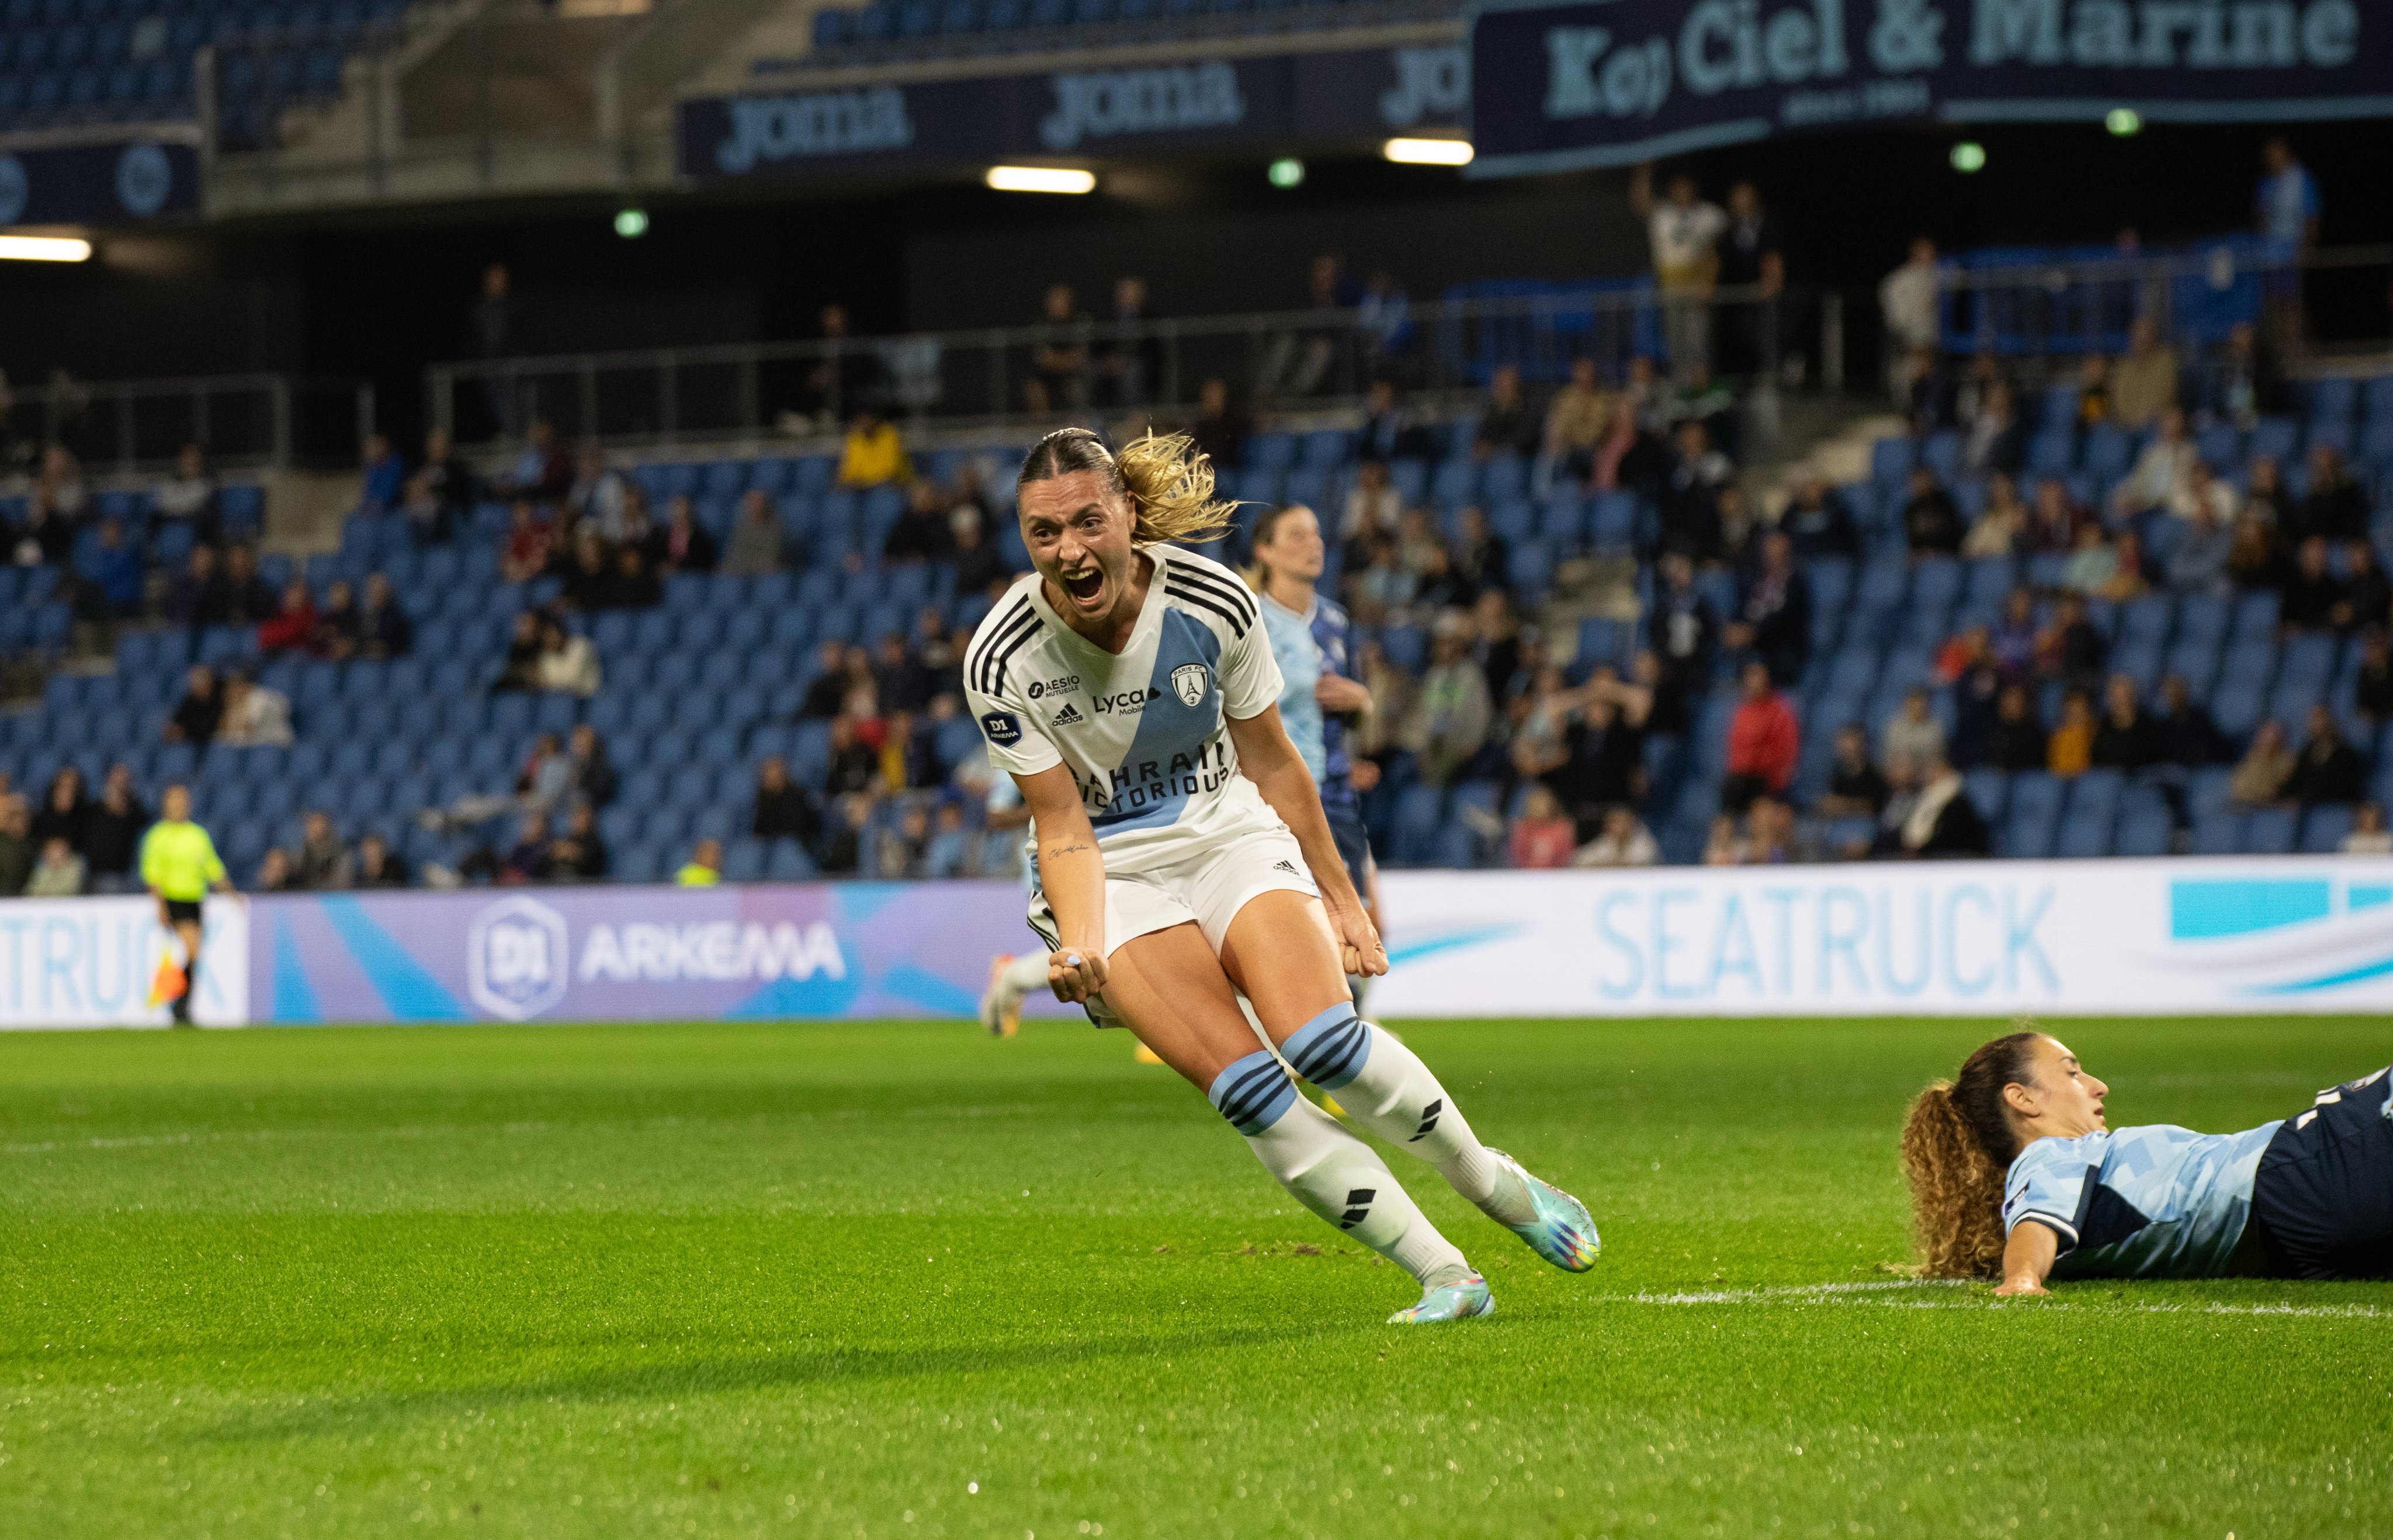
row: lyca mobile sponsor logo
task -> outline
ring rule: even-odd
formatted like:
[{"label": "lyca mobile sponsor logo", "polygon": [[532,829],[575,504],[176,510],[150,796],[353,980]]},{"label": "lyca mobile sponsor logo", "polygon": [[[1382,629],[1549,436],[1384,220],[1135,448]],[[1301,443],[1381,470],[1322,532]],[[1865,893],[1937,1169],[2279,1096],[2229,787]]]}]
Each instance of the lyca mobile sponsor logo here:
[{"label": "lyca mobile sponsor logo", "polygon": [[1247,111],[1233,65],[1223,60],[1196,65],[1056,74],[1051,78],[1056,104],[1038,127],[1040,140],[1049,150],[1068,150],[1085,141],[1125,135],[1226,127],[1241,124]]},{"label": "lyca mobile sponsor logo", "polygon": [[716,147],[715,163],[726,174],[743,174],[765,163],[804,157],[907,149],[913,141],[914,130],[902,90],[892,85],[865,90],[813,93],[775,98],[734,98],[726,102],[731,132]]}]

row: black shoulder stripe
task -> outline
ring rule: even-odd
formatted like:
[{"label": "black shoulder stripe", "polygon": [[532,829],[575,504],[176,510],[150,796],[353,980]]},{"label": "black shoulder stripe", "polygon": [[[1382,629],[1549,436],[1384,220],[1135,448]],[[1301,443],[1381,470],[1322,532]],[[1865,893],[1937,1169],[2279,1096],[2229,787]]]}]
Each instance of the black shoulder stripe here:
[{"label": "black shoulder stripe", "polygon": [[1171,575],[1193,585],[1209,589],[1229,601],[1251,620],[1258,617],[1254,597],[1243,583],[1232,579],[1223,578],[1193,566],[1174,565]]},{"label": "black shoulder stripe", "polygon": [[1242,639],[1248,627],[1243,618],[1208,592],[1167,582],[1167,593],[1190,604],[1211,611],[1222,618],[1231,629],[1235,637]]},{"label": "black shoulder stripe", "polygon": [[987,693],[992,688],[988,665],[992,658],[1013,638],[1038,623],[1038,617],[1026,599],[1005,614],[996,626],[984,628],[984,633],[976,637],[969,657],[974,685]]},{"label": "black shoulder stripe", "polygon": [[983,687],[983,693],[994,697],[1000,691],[1005,673],[1013,658],[1043,629],[1043,620],[1034,617],[1029,626],[1022,630],[1003,646],[1002,649],[993,655],[988,663],[988,684]]}]

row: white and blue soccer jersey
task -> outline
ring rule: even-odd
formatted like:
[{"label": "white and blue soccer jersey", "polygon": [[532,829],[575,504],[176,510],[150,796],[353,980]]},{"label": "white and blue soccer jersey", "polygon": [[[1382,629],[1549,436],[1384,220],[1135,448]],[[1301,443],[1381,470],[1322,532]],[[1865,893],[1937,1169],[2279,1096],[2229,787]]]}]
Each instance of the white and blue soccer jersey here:
[{"label": "white and blue soccer jersey", "polygon": [[2281,1125],[2273,1122],[2238,1133],[2214,1136],[2170,1125],[2133,1127],[2067,1139],[2045,1138],[2031,1142],[2008,1168],[2003,1212],[2006,1233],[2023,1221],[2042,1222],[2060,1237],[2053,1277],[2208,1277],[2223,1273],[2245,1229],[2258,1161]]},{"label": "white and blue soccer jersey", "polygon": [[1145,602],[1123,653],[1112,655],[1076,633],[1045,601],[1036,574],[1020,578],[979,625],[964,657],[965,691],[996,769],[1025,777],[1065,763],[1077,781],[1110,875],[1158,870],[1191,854],[1249,833],[1285,828],[1238,766],[1224,718],[1250,719],[1276,703],[1283,683],[1253,594],[1229,568],[1201,556],[1159,545],[1143,551],[1156,564]]}]

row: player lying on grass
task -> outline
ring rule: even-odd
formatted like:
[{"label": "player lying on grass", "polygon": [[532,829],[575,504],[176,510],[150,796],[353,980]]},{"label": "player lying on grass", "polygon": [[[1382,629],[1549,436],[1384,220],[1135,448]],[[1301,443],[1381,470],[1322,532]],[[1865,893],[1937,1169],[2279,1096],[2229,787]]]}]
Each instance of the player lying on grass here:
[{"label": "player lying on grass", "polygon": [[[1229,568],[1164,543],[1218,536],[1230,511],[1212,498],[1212,471],[1183,437],[1141,438],[1116,458],[1092,432],[1065,428],[1034,448],[1018,476],[1020,530],[1037,571],[1018,581],[979,626],[964,659],[965,687],[996,767],[1012,774],[1033,815],[1031,926],[1049,946],[1049,977],[1058,998],[1081,1003],[1099,1025],[1123,1024],[1202,1091],[1305,1207],[1410,1272],[1424,1293],[1393,1322],[1450,1320],[1490,1311],[1486,1283],[1420,1212],[1370,1147],[1296,1092],[1288,1067],[1336,1096],[1362,1127],[1432,1164],[1458,1191],[1563,1269],[1590,1267],[1599,1241],[1584,1207],[1478,1141],[1450,1095],[1409,1049],[1355,1016],[1345,975],[1384,973],[1387,957],[1337,850],[1313,780],[1278,719],[1282,681],[1253,596]],[[1239,994],[1250,1002],[1276,1057],[1241,1014]]]},{"label": "player lying on grass", "polygon": [[2309,1279],[2393,1276],[2393,1125],[2386,1069],[2320,1093],[2309,1110],[2235,1134],[2209,1135],[2165,1124],[2109,1129],[2103,1106],[2110,1090],[2053,1037],[2030,1029],[1987,1042],[1970,1055],[1953,1082],[1936,1081],[1912,1103],[1900,1145],[1929,1275],[2001,1278],[1997,1295],[2045,1295],[2047,1279],[2256,1275]]}]

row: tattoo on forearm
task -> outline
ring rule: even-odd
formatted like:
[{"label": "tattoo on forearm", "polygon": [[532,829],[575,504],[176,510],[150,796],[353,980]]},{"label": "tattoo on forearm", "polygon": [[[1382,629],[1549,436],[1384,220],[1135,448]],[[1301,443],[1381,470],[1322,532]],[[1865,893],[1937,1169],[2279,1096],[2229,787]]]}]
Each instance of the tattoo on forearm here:
[{"label": "tattoo on forearm", "polygon": [[1092,848],[1089,843],[1077,842],[1066,845],[1049,846],[1046,854],[1051,859],[1072,854],[1089,851]]}]

